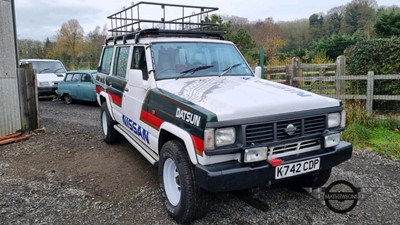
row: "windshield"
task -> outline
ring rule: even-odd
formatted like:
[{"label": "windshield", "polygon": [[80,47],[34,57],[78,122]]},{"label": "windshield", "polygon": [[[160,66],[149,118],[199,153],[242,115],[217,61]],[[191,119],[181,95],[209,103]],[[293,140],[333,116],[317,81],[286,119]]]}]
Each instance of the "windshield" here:
[{"label": "windshield", "polygon": [[29,61],[30,64],[31,62],[33,67],[37,72],[38,73],[65,73],[66,71],[64,67],[61,62],[57,61]]},{"label": "windshield", "polygon": [[172,43],[154,43],[152,47],[152,51],[155,63],[155,72],[157,80],[164,79],[178,79],[182,77],[215,76],[253,76],[252,71],[234,46],[230,44],[220,43],[208,43],[174,42]]}]

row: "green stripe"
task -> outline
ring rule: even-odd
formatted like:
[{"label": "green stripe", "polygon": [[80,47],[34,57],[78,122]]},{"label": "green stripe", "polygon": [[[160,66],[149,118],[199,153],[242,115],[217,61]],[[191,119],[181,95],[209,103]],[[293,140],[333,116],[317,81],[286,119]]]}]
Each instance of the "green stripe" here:
[{"label": "green stripe", "polygon": [[[208,110],[169,92],[158,88],[150,90],[146,97],[146,99],[143,108],[145,111],[150,112],[155,109],[156,113],[156,116],[164,120],[174,124],[178,126],[192,134],[203,139],[205,126],[207,122],[218,122],[216,114],[215,114]],[[179,108],[194,114],[201,117],[199,126],[194,125],[176,116],[177,108]]]},{"label": "green stripe", "polygon": [[107,86],[110,87],[110,83],[112,84],[112,88],[109,89],[109,91],[110,91],[118,96],[122,98],[125,87],[126,87],[127,81],[121,78],[120,78],[113,76],[109,76],[105,79],[107,79]]}]

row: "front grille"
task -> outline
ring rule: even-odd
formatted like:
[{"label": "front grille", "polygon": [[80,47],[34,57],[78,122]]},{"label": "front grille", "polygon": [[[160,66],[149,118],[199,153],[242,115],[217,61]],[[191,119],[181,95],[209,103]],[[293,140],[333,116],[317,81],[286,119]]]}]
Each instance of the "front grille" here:
[{"label": "front grille", "polygon": [[268,143],[276,141],[284,141],[295,137],[299,137],[305,135],[316,135],[321,134],[325,131],[326,127],[326,119],[325,114],[321,116],[309,117],[283,121],[279,121],[266,123],[261,123],[246,125],[245,128],[246,145],[251,146]]},{"label": "front grille", "polygon": [[251,143],[268,142],[272,142],[274,139],[274,133],[273,124],[271,123],[269,124],[263,124],[251,125],[246,127],[246,142],[247,144]]},{"label": "front grille", "polygon": [[318,134],[322,133],[325,129],[326,127],[325,116],[320,116],[318,117],[305,118],[304,121],[304,134]]},{"label": "front grille", "polygon": [[281,157],[289,155],[297,154],[301,153],[320,149],[321,146],[320,139],[314,139],[312,140],[302,141],[300,142],[292,143],[276,146],[275,146],[268,148],[268,158],[271,159],[277,157]]},{"label": "front grille", "polygon": [[[286,121],[277,122],[277,140],[284,140],[289,136],[293,137],[300,136],[301,134],[301,127],[302,123],[301,119],[296,120]],[[286,131],[286,129],[290,124],[294,125],[296,128],[296,129],[292,135],[288,135]]]}]

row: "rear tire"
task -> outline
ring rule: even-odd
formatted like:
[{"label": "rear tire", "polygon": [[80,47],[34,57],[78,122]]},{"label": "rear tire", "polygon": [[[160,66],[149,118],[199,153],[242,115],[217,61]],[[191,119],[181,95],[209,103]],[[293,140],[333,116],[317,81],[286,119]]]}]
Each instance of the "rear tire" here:
[{"label": "rear tire", "polygon": [[163,198],[164,204],[169,214],[179,223],[186,223],[202,217],[206,214],[208,207],[208,193],[201,189],[196,183],[194,177],[194,168],[188,157],[185,147],[180,141],[173,140],[164,144],[161,150],[158,171],[160,190]]},{"label": "rear tire", "polygon": [[63,96],[63,100],[67,103],[65,104],[71,104],[72,102],[72,97],[68,94],[64,94]]},{"label": "rear tire", "polygon": [[331,173],[331,168],[329,169],[316,171],[309,174],[291,179],[287,181],[286,182],[287,185],[295,189],[300,189],[304,187],[308,187],[317,188],[322,186],[329,180]]},{"label": "rear tire", "polygon": [[104,141],[108,144],[112,144],[117,143],[121,140],[122,136],[119,132],[114,129],[114,126],[116,123],[111,117],[109,112],[108,109],[106,102],[104,102],[101,106],[101,114],[100,119],[101,117],[102,132]]}]

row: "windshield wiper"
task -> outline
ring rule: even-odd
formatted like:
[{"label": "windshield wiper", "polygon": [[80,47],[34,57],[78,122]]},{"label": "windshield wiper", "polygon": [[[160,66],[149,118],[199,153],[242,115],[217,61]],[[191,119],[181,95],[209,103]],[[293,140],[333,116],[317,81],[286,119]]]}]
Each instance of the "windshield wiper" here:
[{"label": "windshield wiper", "polygon": [[64,68],[59,68],[55,70],[54,73],[56,73],[58,71],[63,69]]},{"label": "windshield wiper", "polygon": [[182,74],[175,79],[178,80],[180,78],[185,76],[190,73],[191,74],[192,74],[197,71],[203,70],[214,67],[213,65],[204,65],[200,66],[194,67],[193,68],[183,71],[179,74]]},{"label": "windshield wiper", "polygon": [[50,68],[46,68],[44,69],[39,71],[39,74],[45,71],[50,70]]},{"label": "windshield wiper", "polygon": [[234,68],[238,66],[242,65],[242,63],[236,63],[238,64],[234,64],[224,69],[220,75],[218,76],[222,76]]}]

